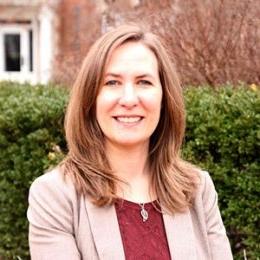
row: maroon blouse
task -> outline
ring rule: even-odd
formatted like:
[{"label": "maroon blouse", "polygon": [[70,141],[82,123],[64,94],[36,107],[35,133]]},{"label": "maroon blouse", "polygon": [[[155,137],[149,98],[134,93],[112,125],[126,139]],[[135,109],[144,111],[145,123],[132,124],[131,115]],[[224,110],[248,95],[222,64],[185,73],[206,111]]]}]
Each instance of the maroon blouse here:
[{"label": "maroon blouse", "polygon": [[[152,202],[148,203],[145,203],[144,207],[148,214],[148,219],[144,222],[141,213],[141,206],[140,204],[124,200],[115,202],[115,206],[118,220],[124,249],[125,256],[127,260],[131,260],[136,259],[140,260],[149,259],[154,259],[167,260],[171,259],[166,236],[162,215],[158,210],[156,210]],[[155,205],[159,208],[158,204]]]}]

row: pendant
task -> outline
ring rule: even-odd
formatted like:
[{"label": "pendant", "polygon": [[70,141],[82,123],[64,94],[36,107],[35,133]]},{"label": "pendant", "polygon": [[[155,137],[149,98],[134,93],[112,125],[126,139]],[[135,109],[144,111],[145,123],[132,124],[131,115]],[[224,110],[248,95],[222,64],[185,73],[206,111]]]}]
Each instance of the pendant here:
[{"label": "pendant", "polygon": [[148,220],[148,215],[149,217],[147,210],[145,210],[144,205],[145,204],[140,204],[141,208],[141,212],[140,212],[143,219],[143,223],[144,222]]}]

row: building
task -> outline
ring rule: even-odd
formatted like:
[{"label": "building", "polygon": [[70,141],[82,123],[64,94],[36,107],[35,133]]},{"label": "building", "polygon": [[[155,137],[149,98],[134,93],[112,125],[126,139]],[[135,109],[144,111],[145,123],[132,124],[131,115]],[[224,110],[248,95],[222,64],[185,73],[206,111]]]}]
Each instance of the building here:
[{"label": "building", "polygon": [[33,83],[47,83],[51,76],[52,61],[54,53],[53,30],[54,13],[51,7],[46,4],[41,0],[6,1],[0,0],[0,80],[14,80],[22,82],[27,81]]},{"label": "building", "polygon": [[100,35],[111,27],[127,21],[132,21],[145,24],[162,37],[173,59],[183,84],[191,85],[207,84],[216,86],[228,82],[245,82],[259,84],[259,72],[260,68],[259,55],[259,17],[260,5],[255,1],[241,1],[233,0],[223,1],[139,0],[0,0],[0,80],[17,80],[21,82],[28,81],[32,83],[46,83],[50,81],[71,85],[90,46]]},{"label": "building", "polygon": [[[9,80],[22,82],[39,83],[44,84],[51,80],[68,83],[72,81],[84,55],[92,42],[105,30],[106,24],[106,16],[104,15],[108,5],[115,1],[94,0],[0,0],[0,80]],[[129,1],[118,1],[120,6],[127,4],[133,7],[140,1]]]}]

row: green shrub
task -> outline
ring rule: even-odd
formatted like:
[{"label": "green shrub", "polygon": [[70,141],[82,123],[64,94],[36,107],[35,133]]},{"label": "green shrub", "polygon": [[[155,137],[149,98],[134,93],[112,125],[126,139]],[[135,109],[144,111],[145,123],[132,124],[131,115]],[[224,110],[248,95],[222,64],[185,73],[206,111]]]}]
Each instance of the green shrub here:
[{"label": "green shrub", "polygon": [[[187,130],[183,153],[184,157],[210,172],[218,192],[220,205],[225,225],[232,244],[235,259],[243,259],[243,250],[246,250],[248,259],[257,259],[259,255],[259,240],[257,234],[259,219],[259,158],[259,146],[260,132],[259,127],[260,107],[259,92],[244,88],[223,88],[216,91],[208,88],[190,88],[185,91],[187,110]],[[26,217],[28,189],[33,180],[49,168],[57,164],[63,157],[66,150],[63,128],[64,109],[66,105],[68,95],[65,89],[48,86],[36,86],[18,85],[7,82],[0,84],[0,220],[0,254],[6,259],[29,259],[27,236],[28,232],[28,225]]]},{"label": "green shrub", "polygon": [[236,259],[243,259],[243,251],[244,249],[249,259],[257,259],[260,255],[259,245],[260,189],[260,181],[259,177],[260,167],[259,157],[260,145],[260,105],[259,92],[244,88],[233,89],[228,87],[215,91],[208,88],[191,88],[187,90],[185,94],[187,111],[187,130],[183,153],[184,157],[205,169],[209,171],[213,179],[219,195],[219,202],[223,218],[232,246]]},{"label": "green shrub", "polygon": [[28,225],[26,217],[28,189],[33,180],[44,172],[48,168],[57,163],[61,159],[63,155],[60,149],[65,147],[63,135],[63,123],[64,109],[67,98],[66,90],[55,87],[18,85],[10,83],[1,83],[0,88],[0,194],[0,255],[7,259],[16,259],[19,257],[23,259],[29,258],[27,237],[28,229]]}]

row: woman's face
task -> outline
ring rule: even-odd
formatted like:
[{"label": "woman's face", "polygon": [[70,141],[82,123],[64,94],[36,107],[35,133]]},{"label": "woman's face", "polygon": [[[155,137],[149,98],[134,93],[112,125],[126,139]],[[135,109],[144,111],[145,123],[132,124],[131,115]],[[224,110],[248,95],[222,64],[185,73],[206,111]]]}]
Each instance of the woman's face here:
[{"label": "woman's face", "polygon": [[140,145],[148,145],[150,137],[154,131],[159,121],[161,108],[162,94],[162,89],[159,77],[157,58],[151,50],[141,43],[135,42],[129,42],[120,46],[114,50],[107,63],[105,69],[104,79],[96,101],[96,114],[97,120],[105,137],[105,142],[117,146],[128,147]]}]

